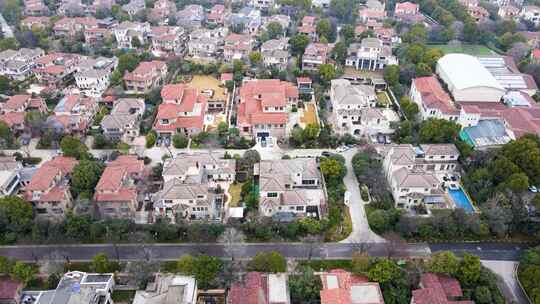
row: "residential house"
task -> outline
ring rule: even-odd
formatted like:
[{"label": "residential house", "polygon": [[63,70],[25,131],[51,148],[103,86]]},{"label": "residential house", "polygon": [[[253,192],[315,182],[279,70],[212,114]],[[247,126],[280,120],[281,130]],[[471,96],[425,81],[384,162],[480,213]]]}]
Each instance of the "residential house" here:
[{"label": "residential house", "polygon": [[72,208],[72,197],[69,188],[69,183],[71,174],[78,161],[71,157],[58,156],[48,161],[39,167],[31,179],[28,185],[24,186],[25,195],[25,199],[32,204],[38,217],[49,219],[59,219],[65,217],[66,212]]},{"label": "residential house", "polygon": [[58,5],[57,8],[56,12],[58,15],[75,16],[83,15],[87,9],[87,5],[82,3],[82,0],[60,0]]},{"label": "residential house", "polygon": [[100,97],[110,85],[110,77],[117,65],[117,57],[110,58],[100,57],[96,59],[88,59],[82,62],[85,64],[79,64],[78,72],[75,75],[76,84],[82,94],[91,97]]},{"label": "residential house", "polygon": [[185,6],[182,10],[178,11],[176,15],[176,22],[178,26],[181,26],[187,30],[191,30],[199,28],[203,25],[206,19],[206,15],[204,9],[201,5],[195,4],[190,4]]},{"label": "residential house", "polygon": [[31,111],[36,111],[45,114],[48,110],[44,99],[39,97],[34,98],[30,95],[15,95],[10,97],[6,102],[0,104],[0,120],[7,124],[15,134],[23,133],[26,129],[25,118],[25,114]]},{"label": "residential house", "polygon": [[197,89],[189,87],[184,84],[172,84],[163,86],[161,93],[163,103],[159,105],[153,128],[160,137],[171,137],[175,134],[179,133],[187,136],[196,135],[204,130],[204,118],[207,108],[207,99],[205,95],[197,91]]},{"label": "residential house", "polygon": [[257,9],[249,6],[243,8],[237,13],[231,14],[227,20],[226,24],[234,28],[238,28],[238,27],[242,28],[244,33],[247,33],[251,35],[256,35],[260,28],[262,24],[261,12]]},{"label": "residential house", "polygon": [[418,4],[407,1],[408,2],[396,3],[394,11],[394,18],[401,21],[411,23],[424,23],[425,17],[420,11]]},{"label": "residential house", "polygon": [[189,55],[193,58],[202,60],[211,61],[215,61],[222,56],[224,41],[225,38],[228,34],[228,28],[224,27],[220,27],[212,30],[204,29],[199,29],[194,31],[189,35],[188,50]]},{"label": "residential house", "polygon": [[358,11],[358,16],[361,22],[366,22],[371,19],[382,20],[386,18],[387,14],[385,10],[385,4],[376,0],[368,0],[365,4],[360,7]]},{"label": "residential house", "polygon": [[512,5],[507,5],[499,7],[498,14],[499,17],[503,19],[513,19],[518,17],[520,12],[519,8],[516,7]]},{"label": "residential house", "polygon": [[286,273],[281,273],[269,274],[257,272],[248,272],[245,276],[242,282],[234,283],[232,284],[228,293],[226,303],[229,304],[244,304],[249,302],[249,304],[291,304],[290,293],[288,285],[288,277]]},{"label": "residential house", "polygon": [[83,58],[80,54],[62,53],[54,52],[56,53],[50,53],[37,59],[36,61],[35,68],[32,70],[39,83],[50,87],[51,90],[63,88],[67,84],[74,80],[74,75],[77,71],[77,67],[79,63]]},{"label": "residential house", "polygon": [[296,78],[298,89],[300,94],[313,94],[314,92],[313,85],[312,87],[313,82],[311,78],[309,77],[298,77]]},{"label": "residential house", "polygon": [[93,28],[85,29],[83,34],[84,38],[85,46],[92,48],[99,48],[104,46],[108,39],[112,38],[112,32],[110,29],[97,27],[99,28]]},{"label": "residential house", "polygon": [[425,77],[421,77],[413,79],[409,95],[410,99],[418,105],[420,117],[425,120],[430,118],[443,119],[453,121],[458,121],[460,113],[460,111],[451,98],[448,93],[444,90],[435,76],[429,76]]},{"label": "residential house", "polygon": [[215,4],[211,9],[206,19],[207,19],[207,23],[210,24],[218,26],[222,26],[224,25],[225,15],[225,6],[221,4]]},{"label": "residential house", "polygon": [[382,70],[388,65],[398,65],[398,60],[396,56],[392,55],[392,51],[391,47],[384,45],[381,39],[368,37],[363,39],[360,44],[356,43],[351,44],[347,50],[348,56],[346,59],[346,66],[351,66],[357,69],[376,70]]},{"label": "residential house", "polygon": [[288,137],[291,128],[288,127],[289,119],[289,114],[293,105],[297,105],[299,94],[298,89],[294,84],[276,79],[255,79],[253,80],[245,81],[240,89],[240,100],[237,112],[237,123],[241,136],[255,137],[265,139],[269,137],[280,138],[284,138]]},{"label": "residential house", "polygon": [[390,146],[384,153],[383,168],[397,208],[404,208],[408,209],[416,206],[423,205],[429,208],[447,208],[448,206],[443,186],[443,181],[439,179],[441,175],[454,172],[457,168],[458,162],[459,152],[454,144],[426,144],[419,147],[414,147],[408,144]]},{"label": "residential house", "polygon": [[135,213],[139,207],[138,204],[140,200],[140,184],[148,177],[148,172],[145,167],[143,160],[139,160],[136,155],[122,155],[113,161],[108,163],[98,183],[95,188],[94,200],[97,211],[101,218],[108,218],[135,219]]},{"label": "residential house", "polygon": [[54,24],[53,29],[55,37],[64,37],[73,38],[78,33],[83,32],[87,29],[93,29],[98,28],[98,24],[96,18],[92,17],[64,17],[59,20]]},{"label": "residential house", "polygon": [[223,55],[225,60],[230,62],[234,60],[247,60],[250,52],[252,51],[252,40],[250,36],[246,34],[242,34],[230,33],[224,40],[224,51]]},{"label": "residential house", "polygon": [[151,31],[149,36],[152,42],[152,52],[155,56],[160,57],[164,57],[170,55],[174,56],[183,54],[184,53],[187,36],[183,28],[176,26],[160,26],[156,27],[152,27]]},{"label": "residential house", "polygon": [[46,126],[57,134],[69,134],[77,136],[84,136],[92,124],[94,117],[98,110],[98,103],[96,99],[73,94],[74,95],[68,95],[61,99],[59,103],[55,107],[52,115],[47,118]]},{"label": "residential house", "polygon": [[29,16],[43,16],[47,15],[51,12],[50,11],[47,5],[41,0],[24,0],[24,15]]},{"label": "residential house", "polygon": [[536,26],[540,25],[540,7],[531,5],[526,5],[528,6],[523,6],[520,13],[521,18],[532,23]]},{"label": "residential house", "polygon": [[420,289],[414,290],[412,292],[411,304],[429,304],[433,303],[448,304],[474,304],[474,302],[469,300],[456,300],[463,296],[460,284],[456,279],[442,274],[425,273],[420,276]]},{"label": "residential house", "polygon": [[126,4],[121,6],[122,11],[126,13],[131,17],[132,17],[146,9],[146,5],[145,0],[131,0]]},{"label": "residential house", "polygon": [[322,174],[319,170],[317,162],[314,158],[296,158],[294,159],[270,160],[263,160],[259,163],[255,165],[255,174],[259,179],[259,212],[262,216],[273,217],[278,219],[296,217],[308,217],[323,218],[326,213],[326,195],[324,187]]},{"label": "residential house", "polygon": [[280,24],[283,30],[283,36],[286,36],[287,30],[289,29],[291,22],[291,17],[287,15],[277,14],[269,16],[263,18],[262,30],[267,30],[269,24],[273,23],[277,23]]},{"label": "residential house", "polygon": [[273,0],[251,0],[249,1],[251,6],[263,11],[267,11],[275,6],[275,1]]},{"label": "residential house", "polygon": [[202,219],[220,221],[224,212],[225,195],[229,186],[235,179],[236,163],[235,159],[224,159],[219,155],[211,153],[195,153],[193,154],[183,154],[165,161],[163,168],[164,185],[162,190],[156,194],[154,201],[154,213],[155,217],[167,218],[174,222],[177,219],[195,220]]},{"label": "residential house", "polygon": [[348,134],[356,136],[375,137],[380,134],[392,134],[393,130],[390,126],[390,122],[399,121],[399,117],[390,109],[376,107],[377,97],[373,86],[365,85],[352,85],[349,80],[343,79],[336,79],[331,81],[330,97],[332,104],[332,111],[331,120],[337,133],[341,135]]},{"label": "residential house", "polygon": [[261,45],[261,53],[263,61],[264,66],[272,68],[277,68],[283,70],[287,68],[290,56],[289,51],[289,38],[281,38],[279,39],[275,39],[269,40],[265,42]]},{"label": "residential house", "polygon": [[12,279],[7,276],[0,277],[0,303],[5,304],[21,304],[21,294],[23,286],[23,283],[16,281]]},{"label": "residential house", "polygon": [[42,30],[48,28],[51,24],[51,18],[46,16],[29,16],[21,20],[21,27],[24,27],[30,29],[40,29]]},{"label": "residential house", "polygon": [[488,20],[490,15],[488,10],[481,6],[470,6],[466,8],[466,9],[468,13],[476,22],[480,22],[486,20]]},{"label": "residential house", "polygon": [[36,61],[41,57],[45,55],[45,53],[42,49],[38,48],[34,49],[22,48],[16,51],[10,49],[0,52],[0,74],[14,80],[24,80],[32,74],[32,70],[36,65]]},{"label": "residential house", "polygon": [[167,64],[163,61],[148,61],[142,62],[138,65],[136,69],[131,72],[126,72],[123,77],[126,89],[131,92],[138,94],[143,94],[147,93],[151,90],[163,84],[164,81],[167,74]]},{"label": "residential house", "polygon": [[113,304],[112,296],[115,285],[114,277],[114,273],[88,273],[77,271],[73,271],[64,274],[61,278],[56,288],[51,290],[39,291],[22,291],[22,303],[43,304],[79,304],[96,303]]},{"label": "residential house", "polygon": [[116,2],[113,0],[94,0],[91,5],[88,5],[87,8],[88,13],[95,15],[99,12],[110,11],[112,10],[113,4]]},{"label": "residential house", "polygon": [[127,98],[121,98],[116,101],[111,112],[102,119],[101,126],[104,135],[108,140],[115,141],[120,141],[128,143],[134,140],[140,133],[140,123],[145,111],[145,103],[143,99]]},{"label": "residential house", "polygon": [[328,9],[330,7],[331,1],[329,0],[316,0],[312,1],[312,8],[317,8]]},{"label": "residential house", "polygon": [[114,34],[116,39],[117,47],[123,49],[127,49],[136,48],[142,45],[147,42],[147,37],[151,30],[148,22],[143,23],[137,22],[124,21],[114,28]]},{"label": "residential house", "polygon": [[197,299],[198,291],[196,279],[192,276],[157,273],[152,281],[147,284],[146,290],[137,290],[133,300],[133,304],[184,304],[197,304]]},{"label": "residential house", "polygon": [[321,304],[334,304],[338,303],[347,304],[384,304],[384,301],[381,289],[378,283],[369,281],[367,277],[355,275],[342,269],[334,269],[320,274],[322,285],[320,293]]},{"label": "residential house", "polygon": [[0,197],[13,195],[18,188],[20,184],[20,172],[23,168],[20,162],[16,161],[14,157],[10,157],[0,156]]},{"label": "residential house", "polygon": [[317,70],[320,65],[328,63],[329,57],[331,52],[333,48],[333,44],[315,43],[310,43],[306,48],[302,57],[302,69],[307,70]]},{"label": "residential house", "polygon": [[535,64],[539,64],[540,62],[540,49],[536,48],[531,51],[530,58],[531,62]]},{"label": "residential house", "polygon": [[312,16],[304,16],[301,22],[301,26],[298,27],[297,30],[298,33],[303,34],[309,37],[311,41],[318,41],[318,35],[316,31],[316,17]]},{"label": "residential house", "polygon": [[169,17],[174,15],[176,12],[176,5],[174,1],[166,0],[159,0],[154,3],[154,7],[150,10],[149,19],[159,24],[163,25],[167,25],[169,21]]}]

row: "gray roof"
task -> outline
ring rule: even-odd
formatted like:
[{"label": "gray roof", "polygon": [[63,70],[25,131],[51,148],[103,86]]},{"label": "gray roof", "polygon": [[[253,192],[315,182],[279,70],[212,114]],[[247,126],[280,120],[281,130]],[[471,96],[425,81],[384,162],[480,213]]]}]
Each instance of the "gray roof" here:
[{"label": "gray roof", "polygon": [[377,38],[370,37],[362,39],[361,44],[362,47],[367,48],[381,48],[382,46],[383,45],[381,40]]},{"label": "gray roof", "polygon": [[166,160],[164,164],[163,173],[164,176],[175,176],[179,177],[188,174],[188,169],[198,166],[205,169],[200,171],[205,173],[199,178],[203,179],[210,174],[234,174],[236,169],[235,165],[236,161],[233,159],[222,159],[223,155],[220,153],[195,153],[193,154],[183,154],[171,159]]},{"label": "gray roof", "polygon": [[422,144],[420,146],[426,156],[429,155],[459,155],[459,151],[455,145],[453,144]]},{"label": "gray roof", "polygon": [[263,160],[258,164],[260,179],[260,189],[264,191],[282,191],[286,189],[285,184],[294,185],[293,177],[297,174],[300,173],[303,179],[320,179],[321,175],[318,169],[318,166],[315,159],[307,158],[294,158],[296,159],[278,160]]},{"label": "gray roof", "polygon": [[337,104],[349,104],[354,105],[358,104],[363,105],[367,105],[367,103],[375,94],[374,88],[372,86],[362,85],[351,85],[350,81],[343,79],[336,79],[331,81],[331,85],[334,93],[332,97],[332,103]]},{"label": "gray roof", "polygon": [[398,186],[402,188],[431,188],[436,187],[439,183],[438,179],[431,173],[426,172],[422,171],[411,171],[404,167],[394,172],[392,178],[396,181]]}]

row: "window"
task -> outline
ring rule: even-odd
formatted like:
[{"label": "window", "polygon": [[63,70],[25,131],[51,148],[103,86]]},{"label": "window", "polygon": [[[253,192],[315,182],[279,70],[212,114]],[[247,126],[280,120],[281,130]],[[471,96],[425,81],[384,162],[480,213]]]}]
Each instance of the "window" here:
[{"label": "window", "polygon": [[268,192],[267,195],[267,197],[277,197],[278,195],[278,193],[274,192]]},{"label": "window", "polygon": [[296,209],[296,211],[304,211],[304,206],[297,206]]}]

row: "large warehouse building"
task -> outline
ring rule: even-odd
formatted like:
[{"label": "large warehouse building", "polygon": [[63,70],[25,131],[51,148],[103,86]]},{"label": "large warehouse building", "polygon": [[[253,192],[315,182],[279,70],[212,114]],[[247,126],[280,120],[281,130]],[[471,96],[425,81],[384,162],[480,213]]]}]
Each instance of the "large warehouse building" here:
[{"label": "large warehouse building", "polygon": [[446,84],[453,97],[456,102],[499,102],[506,91],[495,78],[480,62],[476,57],[464,54],[447,54],[437,61],[436,71],[439,76]]}]

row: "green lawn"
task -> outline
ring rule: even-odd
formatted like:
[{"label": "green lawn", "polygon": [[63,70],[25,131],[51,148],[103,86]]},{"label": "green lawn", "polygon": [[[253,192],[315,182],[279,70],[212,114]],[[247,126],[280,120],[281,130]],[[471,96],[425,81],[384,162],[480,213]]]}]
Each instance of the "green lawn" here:
[{"label": "green lawn", "polygon": [[238,183],[234,184],[234,183],[230,185],[228,191],[231,196],[232,196],[231,201],[229,204],[229,207],[238,207],[240,202],[240,195],[243,183]]},{"label": "green lawn", "polygon": [[450,45],[443,44],[439,45],[430,45],[427,47],[434,48],[438,48],[442,50],[445,54],[452,53],[463,53],[471,55],[481,55],[479,56],[488,55],[492,55],[495,53],[487,47],[483,45]]}]

